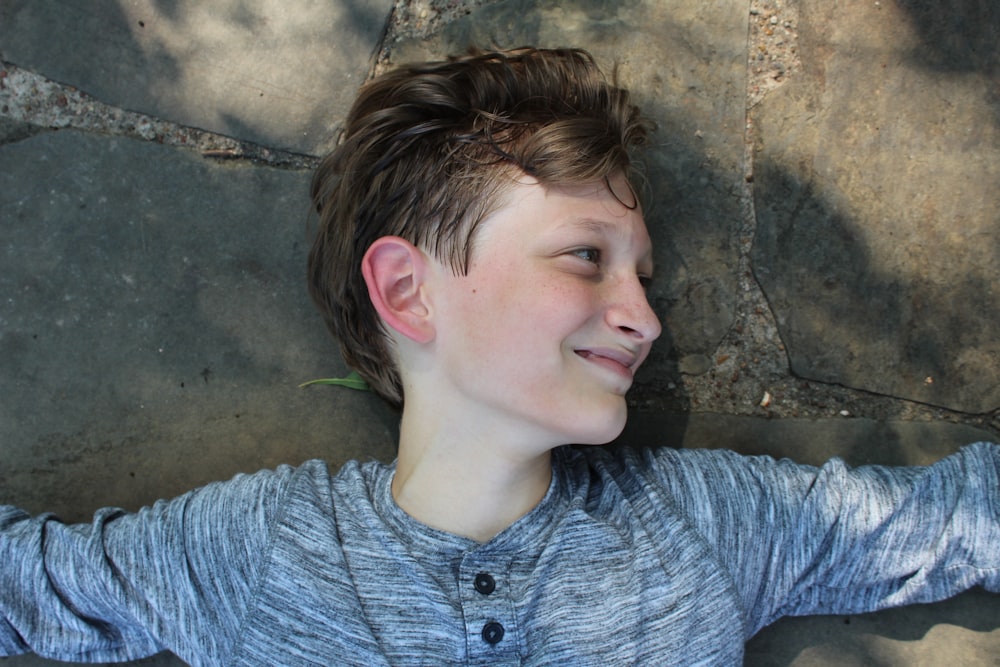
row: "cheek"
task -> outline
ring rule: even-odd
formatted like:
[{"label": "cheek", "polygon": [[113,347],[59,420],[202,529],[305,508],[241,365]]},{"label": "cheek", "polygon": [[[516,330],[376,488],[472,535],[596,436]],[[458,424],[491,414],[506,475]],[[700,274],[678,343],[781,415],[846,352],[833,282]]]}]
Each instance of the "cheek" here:
[{"label": "cheek", "polygon": [[571,281],[560,283],[551,279],[544,281],[538,281],[524,286],[519,298],[505,300],[503,309],[506,320],[502,325],[516,340],[511,342],[529,346],[543,353],[562,346],[579,331],[586,328],[598,310],[592,292]]},{"label": "cheek", "polygon": [[593,286],[574,277],[564,277],[543,272],[502,270],[504,267],[480,266],[475,279],[470,278],[462,287],[457,305],[461,312],[462,345],[472,354],[489,352],[495,354],[522,355],[530,350],[547,349],[560,344],[564,338],[582,327],[599,312],[599,296]]}]

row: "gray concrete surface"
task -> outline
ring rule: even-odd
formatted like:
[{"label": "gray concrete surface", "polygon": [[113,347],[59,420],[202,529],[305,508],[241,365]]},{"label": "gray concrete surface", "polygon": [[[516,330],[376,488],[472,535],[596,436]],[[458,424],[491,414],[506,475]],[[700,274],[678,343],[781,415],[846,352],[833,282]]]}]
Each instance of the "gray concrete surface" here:
[{"label": "gray concrete surface", "polygon": [[[346,371],[303,289],[305,253],[309,240],[308,165],[325,150],[360,81],[373,69],[414,57],[436,57],[474,44],[584,45],[605,63],[620,62],[621,77],[660,126],[650,165],[650,224],[661,278],[652,296],[669,332],[641,375],[626,440],[738,449],[818,463],[836,454],[853,463],[924,464],[972,440],[1000,438],[998,325],[997,133],[998,9],[970,0],[940,10],[938,3],[798,0],[645,0],[328,2],[65,2],[0,2],[0,310],[0,500],[82,521],[104,504],[134,508],[214,479],[320,456],[335,465],[355,457],[392,458],[396,417],[369,394],[297,384]],[[1000,599],[975,590],[945,603],[846,618],[785,619],[749,643],[747,665],[1000,665]],[[254,162],[205,154],[228,137],[253,146]],[[26,655],[0,661],[18,667],[53,664]],[[303,153],[301,160],[267,160],[274,149]],[[167,654],[142,664],[179,665]]]},{"label": "gray concrete surface", "polygon": [[[286,459],[326,454],[326,443],[335,435],[337,452],[346,459],[371,454],[392,456],[391,433],[372,421],[377,406],[362,407],[356,395],[297,388],[304,380],[346,373],[334,345],[303,289],[304,253],[309,243],[308,173],[205,160],[197,154],[145,142],[67,132],[44,133],[0,149],[0,183],[4,269],[0,274],[3,372],[0,376],[0,439],[6,450],[0,477],[4,497],[30,503],[35,497],[78,520],[85,516],[76,509],[122,502],[122,495],[155,482],[156,494],[176,495],[190,487],[249,468],[272,467]],[[340,409],[333,432],[324,413],[335,399]],[[87,483],[66,485],[67,476]],[[386,445],[373,450],[372,440]]]},{"label": "gray concrete surface", "polygon": [[968,3],[967,16],[935,3],[830,2],[801,0],[800,46],[803,74],[765,99],[752,113],[757,132],[754,196],[759,223],[753,256],[754,268],[775,311],[794,371],[803,376],[974,413],[994,411],[1000,407],[1000,287],[1000,217],[1000,100],[996,88],[1000,62],[1000,6]]},{"label": "gray concrete surface", "polygon": [[331,146],[334,120],[345,113],[353,92],[368,75],[372,57],[393,5],[391,0],[344,2],[214,0],[208,3],[188,0],[170,2],[99,0],[90,2],[5,0],[0,6],[0,40],[5,58],[61,82],[84,89],[110,104],[272,146],[305,153],[323,152]]}]

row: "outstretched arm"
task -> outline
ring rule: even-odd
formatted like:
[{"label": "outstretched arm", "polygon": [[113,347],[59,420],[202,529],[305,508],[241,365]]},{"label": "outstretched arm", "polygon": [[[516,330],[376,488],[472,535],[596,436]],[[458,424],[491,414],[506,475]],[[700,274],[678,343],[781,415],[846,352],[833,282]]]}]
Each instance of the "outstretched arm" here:
[{"label": "outstretched arm", "polygon": [[32,517],[13,507],[0,507],[0,655],[34,652],[45,657],[82,662],[130,660],[169,648],[194,664],[221,662],[231,649],[260,572],[270,533],[269,527],[290,471],[286,468],[274,473],[239,476],[228,482],[210,485],[170,501],[161,501],[134,514],[111,508],[98,511],[90,525],[65,525],[51,515]]},{"label": "outstretched arm", "polygon": [[746,609],[748,636],[782,616],[792,615],[856,613],[894,606],[940,600],[977,585],[1000,593],[1000,446],[979,443],[927,467],[866,466],[852,469],[837,458],[818,468],[762,457],[745,458],[728,452],[704,452],[705,461],[672,454],[660,455],[656,471],[664,485],[715,551],[732,578]]}]

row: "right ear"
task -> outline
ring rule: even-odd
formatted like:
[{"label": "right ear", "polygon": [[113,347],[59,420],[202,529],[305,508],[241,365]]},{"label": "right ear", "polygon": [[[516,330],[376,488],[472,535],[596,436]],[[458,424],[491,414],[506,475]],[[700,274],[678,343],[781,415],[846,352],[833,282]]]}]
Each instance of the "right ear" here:
[{"label": "right ear", "polygon": [[434,328],[431,319],[431,310],[426,300],[425,281],[427,270],[427,258],[421,250],[403,238],[392,236],[378,238],[369,248],[363,258],[361,268],[372,304],[386,325],[403,336],[419,343],[425,343],[434,339]]}]

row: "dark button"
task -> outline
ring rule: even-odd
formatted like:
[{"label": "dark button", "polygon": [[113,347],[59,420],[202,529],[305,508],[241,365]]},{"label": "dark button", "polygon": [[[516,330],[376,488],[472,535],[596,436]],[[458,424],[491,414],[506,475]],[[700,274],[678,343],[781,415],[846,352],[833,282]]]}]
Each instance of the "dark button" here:
[{"label": "dark button", "polygon": [[486,573],[481,573],[476,575],[474,582],[474,586],[477,592],[483,595],[489,595],[495,590],[496,586],[494,578],[490,575]]},{"label": "dark button", "polygon": [[505,633],[503,625],[495,621],[490,621],[485,624],[482,631],[482,639],[489,644],[494,645],[501,641]]}]

